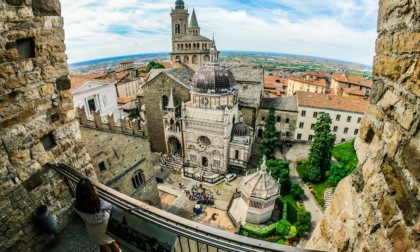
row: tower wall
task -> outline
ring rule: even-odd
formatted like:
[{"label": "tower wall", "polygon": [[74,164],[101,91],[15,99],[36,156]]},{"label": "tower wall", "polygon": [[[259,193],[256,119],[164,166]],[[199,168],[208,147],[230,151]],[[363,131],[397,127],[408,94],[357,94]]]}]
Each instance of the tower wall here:
[{"label": "tower wall", "polygon": [[356,139],[355,146],[359,161],[358,167],[352,174],[341,181],[335,191],[329,207],[326,209],[324,217],[316,229],[306,248],[333,251],[417,251],[420,246],[420,168],[420,132],[419,102],[420,90],[420,6],[418,1],[401,1],[379,0],[378,37],[376,41],[376,54],[373,65],[374,84],[370,96],[370,102],[361,124],[360,132]]},{"label": "tower wall", "polygon": [[82,142],[78,122],[75,118],[75,112],[70,87],[70,81],[67,77],[68,71],[66,59],[64,40],[63,20],[61,16],[60,4],[58,0],[40,0],[24,1],[0,0],[0,156],[1,160],[0,171],[0,250],[11,251],[42,251],[46,244],[56,236],[44,233],[34,222],[32,212],[39,205],[46,204],[53,215],[58,221],[59,231],[66,227],[73,213],[70,209],[71,197],[67,186],[59,175],[45,164],[65,164],[90,177],[96,178],[95,171],[89,163],[90,159]]}]

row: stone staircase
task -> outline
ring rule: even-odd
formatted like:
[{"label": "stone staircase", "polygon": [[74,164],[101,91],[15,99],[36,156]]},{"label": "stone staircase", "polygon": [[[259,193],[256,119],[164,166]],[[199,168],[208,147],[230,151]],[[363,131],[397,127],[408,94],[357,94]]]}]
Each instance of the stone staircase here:
[{"label": "stone staircase", "polygon": [[170,169],[174,172],[179,173],[182,171],[182,160],[180,159],[164,157],[160,157],[159,159],[159,163],[161,167]]},{"label": "stone staircase", "polygon": [[334,189],[332,186],[331,188],[327,188],[324,193],[324,210],[328,207],[332,198],[333,193]]}]

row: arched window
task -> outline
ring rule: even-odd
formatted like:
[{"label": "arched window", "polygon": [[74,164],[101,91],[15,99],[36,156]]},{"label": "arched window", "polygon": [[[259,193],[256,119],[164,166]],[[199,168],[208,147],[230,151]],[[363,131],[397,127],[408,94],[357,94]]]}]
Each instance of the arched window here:
[{"label": "arched window", "polygon": [[197,55],[193,55],[192,59],[192,63],[195,64],[199,63],[198,62],[197,57],[198,59]]},{"label": "arched window", "polygon": [[258,137],[262,137],[263,133],[263,131],[264,130],[260,129],[258,131]]},{"label": "arched window", "polygon": [[180,25],[181,24],[177,23],[175,25],[175,34],[180,34]]},{"label": "arched window", "polygon": [[132,178],[132,182],[133,186],[135,189],[139,188],[143,183],[144,185],[145,179],[144,171],[142,170],[140,170],[135,172]]},{"label": "arched window", "polygon": [[203,59],[205,62],[209,61],[210,57],[209,59],[209,55],[205,55],[203,58]]},{"label": "arched window", "polygon": [[169,98],[165,95],[163,95],[162,98],[162,110],[166,110],[167,104],[168,106]]},{"label": "arched window", "polygon": [[190,57],[186,56],[184,58],[184,63],[188,63],[189,62],[189,58]]},{"label": "arched window", "polygon": [[239,150],[235,150],[235,159],[239,159]]}]

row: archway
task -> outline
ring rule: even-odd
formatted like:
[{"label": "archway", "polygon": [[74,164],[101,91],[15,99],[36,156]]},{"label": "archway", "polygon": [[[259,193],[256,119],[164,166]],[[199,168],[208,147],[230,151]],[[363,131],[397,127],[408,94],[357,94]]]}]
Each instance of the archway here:
[{"label": "archway", "polygon": [[180,142],[176,137],[172,136],[168,138],[168,147],[167,145],[168,152],[169,154],[182,156],[182,146]]},{"label": "archway", "polygon": [[202,165],[203,167],[207,167],[208,165],[208,161],[207,157],[204,157],[203,155],[202,160]]}]

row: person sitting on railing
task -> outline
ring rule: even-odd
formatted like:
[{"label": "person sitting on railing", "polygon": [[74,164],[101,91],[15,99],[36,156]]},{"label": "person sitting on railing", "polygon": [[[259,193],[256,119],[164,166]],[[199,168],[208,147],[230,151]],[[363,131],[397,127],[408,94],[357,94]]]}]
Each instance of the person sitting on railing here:
[{"label": "person sitting on railing", "polygon": [[88,178],[82,178],[79,182],[76,189],[76,197],[73,204],[73,207],[85,223],[89,235],[92,241],[99,246],[101,252],[108,252],[110,248],[112,252],[121,252],[119,246],[114,239],[110,237],[105,233],[110,215],[108,211],[113,207],[110,203],[100,199],[95,188]]}]

